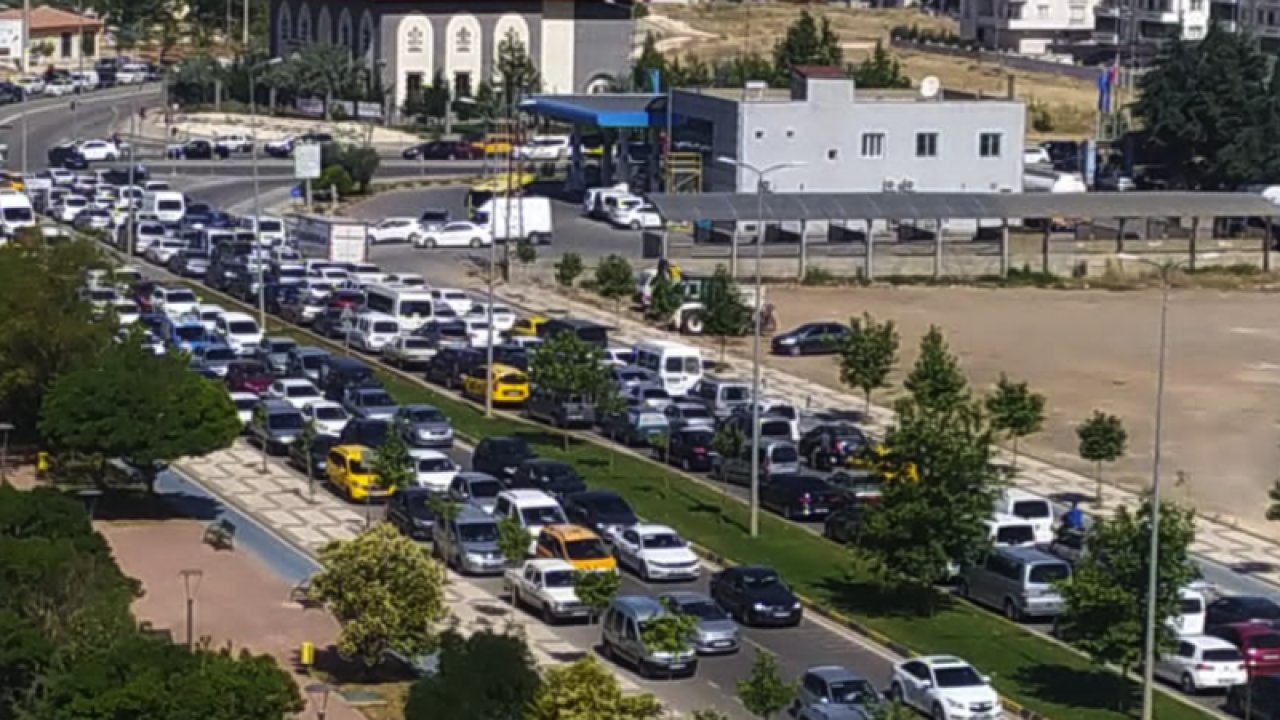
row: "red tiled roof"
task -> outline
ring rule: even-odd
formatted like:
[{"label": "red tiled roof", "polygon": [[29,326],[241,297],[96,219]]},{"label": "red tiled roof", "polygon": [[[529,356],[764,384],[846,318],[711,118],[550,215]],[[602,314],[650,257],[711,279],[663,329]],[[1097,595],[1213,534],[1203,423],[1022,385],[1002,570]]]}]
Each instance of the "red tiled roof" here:
[{"label": "red tiled roof", "polygon": [[834,66],[812,65],[806,65],[793,67],[793,72],[803,77],[819,79],[846,79],[848,76],[844,68]]},{"label": "red tiled roof", "polygon": [[[46,6],[40,6],[31,9],[31,26],[29,31],[37,33],[43,31],[76,29],[82,27],[89,30],[99,29],[102,25],[101,21],[97,18]],[[21,9],[12,9],[0,12],[0,19],[7,20],[20,20],[24,17]]]}]

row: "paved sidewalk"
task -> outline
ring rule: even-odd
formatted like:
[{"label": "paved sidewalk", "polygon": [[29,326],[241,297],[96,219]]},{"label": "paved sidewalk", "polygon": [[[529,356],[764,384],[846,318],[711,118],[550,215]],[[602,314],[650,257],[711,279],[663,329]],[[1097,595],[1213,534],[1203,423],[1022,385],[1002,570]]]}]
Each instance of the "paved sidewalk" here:
[{"label": "paved sidewalk", "polygon": [[[1198,517],[1197,534],[1192,553],[1251,577],[1280,586],[1280,543],[1242,530],[1226,519]],[[576,300],[549,289],[530,285],[503,286],[498,293],[505,302],[535,312],[563,312],[593,320],[618,329],[610,337],[621,345],[627,345],[663,333],[625,314],[620,317],[588,299]],[[1016,486],[1038,495],[1062,502],[1077,498],[1084,504],[1091,505],[1095,494],[1095,480],[1035,459],[1022,456],[1018,460],[1019,470],[1013,481]],[[782,398],[802,409],[833,409],[862,412],[865,406],[862,398],[764,366],[761,377],[767,396]],[[1139,493],[1108,485],[1103,488],[1103,505],[1097,512],[1108,512],[1121,505],[1135,505],[1140,498]],[[859,423],[871,433],[882,436],[894,418],[892,410],[873,405],[866,420]],[[711,340],[667,333],[674,339],[697,345],[718,355],[719,346]],[[729,361],[746,371],[749,367],[749,360],[730,351]],[[1007,462],[1013,460],[1010,454],[1000,449],[1000,456]],[[1173,493],[1174,478],[1168,477],[1167,485]]]},{"label": "paved sidewalk", "polygon": [[[267,473],[261,473],[261,452],[239,439],[232,448],[176,463],[176,468],[223,501],[255,519],[293,546],[313,556],[328,542],[351,539],[366,527],[365,511],[343,503],[317,482],[313,502],[305,479],[273,458],[267,464]],[[449,606],[464,630],[488,626],[503,627],[509,621],[523,632],[537,661],[543,665],[551,665],[582,654],[579,648],[562,640],[547,626],[527,613],[513,612],[507,602],[451,571],[447,594]],[[624,692],[641,692],[640,688],[623,675],[618,675]],[[373,522],[382,521],[383,507],[373,506],[371,516]]]}]

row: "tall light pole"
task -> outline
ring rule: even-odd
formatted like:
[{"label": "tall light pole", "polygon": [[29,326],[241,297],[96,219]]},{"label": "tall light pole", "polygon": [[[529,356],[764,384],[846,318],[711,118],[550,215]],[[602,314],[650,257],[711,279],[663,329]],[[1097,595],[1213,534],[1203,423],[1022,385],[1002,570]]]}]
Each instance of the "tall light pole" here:
[{"label": "tall light pole", "polygon": [[307,685],[305,689],[312,702],[315,714],[317,720],[326,720],[328,702],[332,687],[325,683],[316,683]]},{"label": "tall light pole", "polygon": [[[1150,499],[1151,508],[1146,609],[1144,635],[1142,720],[1153,720],[1154,706],[1153,692],[1157,617],[1157,594],[1159,578],[1158,563],[1159,558],[1160,482],[1163,410],[1167,349],[1167,323],[1171,274],[1191,261],[1158,262],[1128,253],[1117,254],[1117,259],[1133,261],[1152,267],[1158,272],[1161,282],[1161,307],[1159,320],[1157,377],[1152,472]],[[1199,255],[1199,259],[1214,259],[1218,254]]]},{"label": "tall light pole", "polygon": [[0,449],[0,486],[8,484],[7,478],[8,450],[9,436],[16,426],[7,422],[0,422]]},{"label": "tall light pole", "polygon": [[276,57],[250,66],[248,74],[249,80],[249,94],[250,118],[252,130],[252,189],[254,197],[254,253],[257,259],[258,310],[260,331],[265,334],[266,330],[265,303],[265,286],[264,277],[265,263],[260,255],[261,245],[260,233],[261,217],[261,202],[260,195],[258,117],[256,110],[256,74],[259,69],[280,64],[284,59]]},{"label": "tall light pole", "polygon": [[761,361],[760,356],[762,317],[762,250],[765,239],[765,230],[763,204],[766,191],[766,178],[773,173],[804,166],[801,161],[787,161],[760,168],[750,163],[721,155],[716,161],[753,173],[756,178],[757,214],[756,260],[752,363],[753,367],[752,386],[752,420],[750,466],[750,533],[753,538],[759,533],[759,473]]},{"label": "tall light pole", "polygon": [[188,649],[193,648],[194,638],[194,605],[203,577],[203,571],[199,569],[182,569],[179,574],[183,581],[186,604],[186,642]]},{"label": "tall light pole", "polygon": [[[495,336],[492,312],[495,300],[496,236],[496,211],[500,196],[496,192],[490,202],[489,224],[490,240],[488,259],[487,296],[487,314],[486,371],[491,377],[493,367]],[[500,190],[505,192],[505,197],[507,217],[506,221],[509,230],[511,209],[510,198],[512,191],[512,174],[510,168],[510,156],[514,151],[514,137],[510,132],[512,109],[509,101],[504,103],[504,117],[507,133],[506,139],[508,158],[508,165],[504,182],[496,185]],[[491,386],[485,393],[485,417],[492,417],[493,409],[493,394]],[[486,137],[484,150],[487,162],[489,139]]]}]

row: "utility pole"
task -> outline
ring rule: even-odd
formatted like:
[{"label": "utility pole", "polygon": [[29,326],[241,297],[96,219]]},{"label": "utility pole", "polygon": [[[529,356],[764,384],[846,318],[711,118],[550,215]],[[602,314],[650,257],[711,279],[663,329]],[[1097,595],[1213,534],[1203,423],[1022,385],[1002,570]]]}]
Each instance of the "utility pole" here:
[{"label": "utility pole", "polygon": [[[25,76],[30,73],[29,60],[30,27],[31,17],[31,0],[23,0],[22,17],[21,50],[22,55],[20,63],[21,71]],[[27,93],[23,90],[22,97],[23,110],[20,117],[22,150],[21,155],[21,169],[24,176],[28,173],[28,112],[26,106],[28,99]]]},{"label": "utility pole", "polygon": [[247,54],[249,50],[250,36],[250,0],[243,0],[242,38],[242,51]]}]

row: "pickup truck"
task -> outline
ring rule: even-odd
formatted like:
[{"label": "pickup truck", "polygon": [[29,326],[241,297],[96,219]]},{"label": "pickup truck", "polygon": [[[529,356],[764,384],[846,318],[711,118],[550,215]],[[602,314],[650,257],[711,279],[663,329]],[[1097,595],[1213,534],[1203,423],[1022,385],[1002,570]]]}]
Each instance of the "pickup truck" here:
[{"label": "pickup truck", "polygon": [[522,605],[539,612],[543,620],[550,626],[567,619],[586,618],[590,617],[590,608],[578,600],[574,588],[575,579],[579,571],[566,561],[558,559],[540,558],[528,560],[520,567],[507,569],[504,575],[504,589],[510,595],[513,605]]}]

